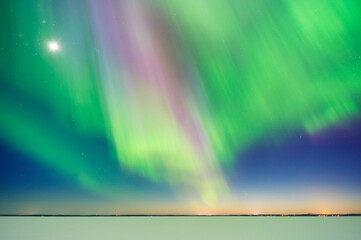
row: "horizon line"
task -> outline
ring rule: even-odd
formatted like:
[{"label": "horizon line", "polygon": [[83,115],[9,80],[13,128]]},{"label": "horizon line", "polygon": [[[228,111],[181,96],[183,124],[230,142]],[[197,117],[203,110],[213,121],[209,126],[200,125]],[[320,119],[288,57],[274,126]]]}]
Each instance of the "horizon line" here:
[{"label": "horizon line", "polygon": [[0,214],[0,217],[14,217],[18,216],[19,217],[165,217],[169,216],[180,217],[207,217],[215,216],[213,217],[222,216],[245,216],[249,217],[266,216],[279,216],[284,217],[291,216],[300,217],[304,216],[321,217],[325,217],[348,216],[361,216],[361,213],[357,213],[337,214],[338,213],[330,214],[320,214],[308,213],[306,214]]}]

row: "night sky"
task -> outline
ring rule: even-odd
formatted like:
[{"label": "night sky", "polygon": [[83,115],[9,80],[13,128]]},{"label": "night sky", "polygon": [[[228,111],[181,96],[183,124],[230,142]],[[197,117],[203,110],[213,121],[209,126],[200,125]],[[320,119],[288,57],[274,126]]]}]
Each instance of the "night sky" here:
[{"label": "night sky", "polygon": [[228,214],[361,213],[361,2],[357,0],[272,0],[215,0],[211,1],[177,0],[29,0],[4,0],[0,11],[0,214]]}]

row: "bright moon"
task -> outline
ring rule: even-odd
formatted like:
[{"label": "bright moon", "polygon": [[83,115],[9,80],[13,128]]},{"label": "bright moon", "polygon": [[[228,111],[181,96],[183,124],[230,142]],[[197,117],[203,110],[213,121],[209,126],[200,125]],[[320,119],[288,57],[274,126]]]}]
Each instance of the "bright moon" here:
[{"label": "bright moon", "polygon": [[55,52],[59,51],[60,47],[61,46],[57,43],[59,42],[53,41],[52,41],[48,43],[48,47],[51,52]]}]

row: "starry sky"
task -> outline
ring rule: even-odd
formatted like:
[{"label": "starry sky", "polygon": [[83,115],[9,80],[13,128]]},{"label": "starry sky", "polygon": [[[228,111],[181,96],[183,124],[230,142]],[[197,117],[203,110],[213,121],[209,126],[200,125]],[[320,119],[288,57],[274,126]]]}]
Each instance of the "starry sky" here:
[{"label": "starry sky", "polygon": [[185,0],[29,0],[4,0],[0,12],[0,214],[180,214],[361,213],[361,31],[361,3],[357,0],[226,0],[201,1]]}]

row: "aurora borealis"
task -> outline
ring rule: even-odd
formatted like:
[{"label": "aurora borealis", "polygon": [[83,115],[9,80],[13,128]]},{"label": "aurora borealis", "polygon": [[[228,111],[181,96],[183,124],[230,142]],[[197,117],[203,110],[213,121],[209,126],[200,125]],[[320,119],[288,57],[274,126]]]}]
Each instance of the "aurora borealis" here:
[{"label": "aurora borealis", "polygon": [[168,214],[309,213],[338,213],[361,212],[361,2],[357,0],[273,0],[214,0],[210,1],[172,0],[88,0],[84,1],[64,0],[5,0],[0,11],[0,168],[0,213],[105,214]]}]

